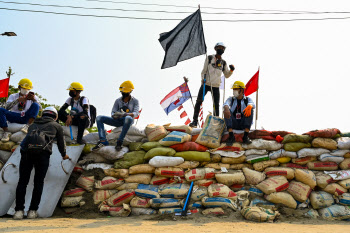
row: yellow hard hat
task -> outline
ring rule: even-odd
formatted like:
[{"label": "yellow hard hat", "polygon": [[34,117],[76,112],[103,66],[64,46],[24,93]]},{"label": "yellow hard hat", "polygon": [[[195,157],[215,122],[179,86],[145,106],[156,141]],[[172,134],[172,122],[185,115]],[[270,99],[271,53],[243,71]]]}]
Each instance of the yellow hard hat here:
[{"label": "yellow hard hat", "polygon": [[32,82],[28,79],[21,79],[18,84],[21,88],[28,89],[29,89],[29,90],[33,88]]},{"label": "yellow hard hat", "polygon": [[75,82],[71,83],[69,87],[68,86],[67,90],[77,90],[82,91],[84,90],[83,85],[78,82]]},{"label": "yellow hard hat", "polygon": [[245,84],[243,82],[239,81],[235,81],[235,82],[232,87],[231,89],[239,88],[243,88],[244,89],[245,88]]},{"label": "yellow hard hat", "polygon": [[134,86],[132,82],[130,81],[125,81],[120,85],[119,89],[121,92],[128,93],[132,92],[134,90]]}]

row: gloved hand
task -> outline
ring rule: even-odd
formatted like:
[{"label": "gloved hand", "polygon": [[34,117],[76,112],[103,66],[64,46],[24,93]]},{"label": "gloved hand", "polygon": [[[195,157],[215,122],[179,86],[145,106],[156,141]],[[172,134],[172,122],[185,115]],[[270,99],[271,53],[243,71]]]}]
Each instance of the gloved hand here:
[{"label": "gloved hand", "polygon": [[250,117],[251,115],[251,111],[253,107],[252,105],[248,105],[243,111],[245,117]]},{"label": "gloved hand", "polygon": [[230,70],[233,71],[235,70],[235,68],[232,64],[230,65],[229,66]]},{"label": "gloved hand", "polygon": [[121,108],[121,110],[119,113],[118,111],[114,113],[112,117],[115,119],[118,119],[126,116],[127,115]]}]

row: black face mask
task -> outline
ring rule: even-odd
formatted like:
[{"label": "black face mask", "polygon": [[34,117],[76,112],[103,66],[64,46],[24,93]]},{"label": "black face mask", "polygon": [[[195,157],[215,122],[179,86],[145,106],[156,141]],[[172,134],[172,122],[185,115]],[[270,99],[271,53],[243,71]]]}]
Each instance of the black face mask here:
[{"label": "black face mask", "polygon": [[122,95],[123,99],[129,97],[130,95],[130,93],[126,93],[122,92]]},{"label": "black face mask", "polygon": [[70,90],[72,91],[69,91],[69,96],[73,98],[76,97],[76,93],[75,95],[74,91]]},{"label": "black face mask", "polygon": [[222,55],[224,52],[224,50],[222,49],[217,49],[216,51],[218,55]]}]

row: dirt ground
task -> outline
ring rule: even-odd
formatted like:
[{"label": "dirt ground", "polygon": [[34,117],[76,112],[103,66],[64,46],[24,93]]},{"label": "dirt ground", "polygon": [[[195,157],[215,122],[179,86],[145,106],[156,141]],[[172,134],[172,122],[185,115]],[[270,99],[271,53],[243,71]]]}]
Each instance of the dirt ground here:
[{"label": "dirt ground", "polygon": [[214,217],[207,217],[203,216],[199,217],[191,216],[184,219],[178,216],[133,216],[124,218],[122,217],[107,217],[93,219],[75,218],[62,218],[56,217],[44,219],[15,221],[10,218],[0,218],[0,233],[12,233],[23,232],[34,233],[38,232],[57,233],[65,233],[69,232],[80,233],[89,233],[102,232],[107,233],[111,232],[144,233],[167,232],[198,232],[205,233],[209,232],[222,233],[234,232],[237,233],[248,233],[252,232],[257,233],[299,233],[310,232],[314,233],[327,232],[337,233],[338,232],[344,232],[349,229],[350,222],[342,221],[328,221],[304,219],[299,220],[292,218],[279,220],[274,223],[253,223],[240,218],[236,218],[232,216]]}]

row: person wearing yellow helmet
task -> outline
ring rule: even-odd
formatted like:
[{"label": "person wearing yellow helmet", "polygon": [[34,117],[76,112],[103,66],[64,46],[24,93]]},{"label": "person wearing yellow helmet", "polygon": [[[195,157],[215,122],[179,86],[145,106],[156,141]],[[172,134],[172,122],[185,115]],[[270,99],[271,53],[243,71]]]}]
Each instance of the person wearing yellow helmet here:
[{"label": "person wearing yellow helmet", "polygon": [[233,89],[233,95],[228,98],[224,104],[224,116],[227,129],[229,133],[229,137],[226,144],[230,146],[235,142],[235,138],[233,130],[244,130],[243,143],[250,144],[251,142],[248,136],[251,126],[253,122],[253,116],[254,114],[252,109],[256,108],[252,98],[244,96],[245,84],[240,81],[236,81],[233,85],[231,89]]},{"label": "person wearing yellow helmet", "polygon": [[8,130],[8,126],[7,122],[14,123],[24,124],[21,130],[22,132],[27,133],[30,123],[31,125],[38,114],[41,107],[39,100],[34,93],[30,91],[33,87],[32,82],[28,79],[21,79],[18,84],[19,92],[14,94],[10,95],[6,103],[5,108],[0,108],[0,127],[5,131],[1,139],[2,142],[6,142],[10,140],[11,133]]},{"label": "person wearing yellow helmet", "polygon": [[235,69],[234,65],[227,65],[226,61],[222,59],[222,56],[225,51],[226,47],[223,42],[218,42],[214,48],[217,54],[210,55],[206,58],[203,69],[201,74],[202,80],[202,84],[199,90],[194,110],[193,120],[189,126],[192,127],[197,127],[198,123],[198,119],[201,103],[202,105],[204,97],[208,91],[212,92],[213,101],[214,109],[213,111],[215,116],[219,116],[219,107],[220,93],[221,79],[222,73],[225,78],[229,78],[232,74]]},{"label": "person wearing yellow helmet", "polygon": [[134,118],[138,116],[139,112],[139,101],[135,97],[131,96],[131,93],[134,89],[134,84],[130,81],[125,81],[120,85],[119,90],[122,96],[116,100],[112,108],[111,117],[107,116],[97,116],[96,121],[100,140],[98,144],[91,150],[95,151],[98,150],[104,146],[109,145],[108,141],[107,141],[104,128],[104,124],[116,127],[121,127],[122,125],[122,130],[120,135],[117,141],[115,149],[118,151],[122,149],[123,142],[126,135],[129,129],[134,122]]},{"label": "person wearing yellow helmet", "polygon": [[[64,104],[58,111],[58,119],[63,122],[64,122],[66,126],[72,126],[70,125],[78,126],[78,130],[77,141],[78,144],[85,144],[83,137],[84,130],[89,127],[91,115],[90,114],[90,106],[88,98],[80,95],[83,90],[84,90],[83,85],[77,82],[73,82],[67,89],[69,92],[69,97]],[[70,114],[66,113],[66,109],[71,106]]]}]

